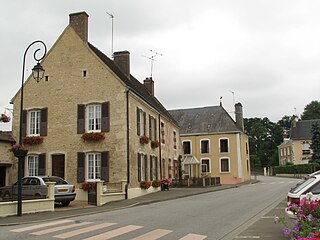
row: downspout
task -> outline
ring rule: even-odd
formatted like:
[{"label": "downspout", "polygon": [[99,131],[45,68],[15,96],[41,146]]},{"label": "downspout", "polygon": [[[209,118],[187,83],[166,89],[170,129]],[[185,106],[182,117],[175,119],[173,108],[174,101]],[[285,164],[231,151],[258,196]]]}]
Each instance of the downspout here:
[{"label": "downspout", "polygon": [[159,161],[160,167],[159,165],[160,171],[160,180],[162,177],[162,162],[161,147],[161,141],[160,137],[161,135],[160,130],[161,132],[160,125],[161,127],[160,120],[160,114],[158,114],[158,130],[159,128],[158,132],[159,146]]},{"label": "downspout", "polygon": [[130,89],[128,88],[126,92],[126,113],[127,125],[126,123],[127,129],[127,183],[125,187],[125,198],[128,199],[128,187],[130,183],[130,156],[129,137],[130,132],[129,131],[129,93]]}]

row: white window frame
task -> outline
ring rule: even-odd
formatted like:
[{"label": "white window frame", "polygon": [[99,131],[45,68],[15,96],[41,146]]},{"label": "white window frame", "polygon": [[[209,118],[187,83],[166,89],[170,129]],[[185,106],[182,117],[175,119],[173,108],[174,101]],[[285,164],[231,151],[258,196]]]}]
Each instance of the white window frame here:
[{"label": "white window frame", "polygon": [[[200,153],[203,154],[210,154],[210,149],[211,151],[210,146],[210,139],[201,139],[200,142]],[[208,141],[208,152],[204,152],[206,153],[202,152],[202,141]]]},{"label": "white window frame", "polygon": [[37,176],[39,171],[39,156],[37,155],[28,155],[27,158],[27,174],[25,175],[30,176]]},{"label": "white window frame", "polygon": [[[221,157],[219,160],[219,167],[220,173],[230,173],[230,158],[228,157]],[[226,159],[228,160],[228,171],[222,171],[221,166],[222,168],[222,163],[221,165],[222,160],[223,160]]]},{"label": "white window frame", "polygon": [[140,159],[137,160],[140,161],[140,181],[146,181],[146,171],[145,160],[145,156],[146,154],[141,152],[139,153]]},{"label": "white window frame", "polygon": [[[86,126],[87,132],[101,132],[102,118],[102,105],[100,104],[90,104],[86,106]],[[92,123],[89,122],[92,120],[93,120],[93,125],[91,130],[91,127]],[[93,110],[90,109],[93,108]]]},{"label": "white window frame", "polygon": [[152,160],[151,159],[152,163],[152,167],[150,173],[151,174],[150,179],[152,178],[154,180],[158,179],[157,178],[157,170],[156,172],[157,168],[157,157],[154,155],[150,155],[150,157]]},{"label": "white window frame", "polygon": [[[202,158],[200,159],[201,165],[201,173],[211,173],[211,159],[209,158]],[[202,164],[203,160],[208,160],[209,162],[209,171],[203,172],[202,170],[202,166],[205,165],[207,166],[207,164],[203,164],[203,162]]]},{"label": "white window frame", "polygon": [[[193,150],[192,152],[192,141],[190,140],[186,140],[182,141],[183,154],[188,155],[186,154],[192,154]],[[190,153],[185,154],[187,153],[184,153],[184,142],[189,142],[190,146]]]},{"label": "white window frame", "polygon": [[91,153],[86,153],[86,179],[87,181],[91,181],[100,180],[101,178],[101,153],[95,152],[89,152]]},{"label": "white window frame", "polygon": [[[230,142],[229,138],[223,137],[225,138],[219,138],[219,153],[223,153],[221,154],[226,153],[230,153]],[[221,152],[221,140],[227,140],[228,151],[226,152]]]},{"label": "white window frame", "polygon": [[28,111],[28,136],[39,136],[40,134],[40,128],[41,114],[41,110],[32,110]]}]

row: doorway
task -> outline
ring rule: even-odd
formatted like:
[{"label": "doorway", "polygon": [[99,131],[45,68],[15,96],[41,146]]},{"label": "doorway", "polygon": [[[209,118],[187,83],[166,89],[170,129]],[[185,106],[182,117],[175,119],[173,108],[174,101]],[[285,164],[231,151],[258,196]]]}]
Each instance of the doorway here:
[{"label": "doorway", "polygon": [[52,176],[56,176],[60,177],[64,179],[65,177],[65,155],[63,154],[54,154],[56,155],[52,155]]},{"label": "doorway", "polygon": [[0,166],[0,187],[4,187],[6,184],[6,167]]}]

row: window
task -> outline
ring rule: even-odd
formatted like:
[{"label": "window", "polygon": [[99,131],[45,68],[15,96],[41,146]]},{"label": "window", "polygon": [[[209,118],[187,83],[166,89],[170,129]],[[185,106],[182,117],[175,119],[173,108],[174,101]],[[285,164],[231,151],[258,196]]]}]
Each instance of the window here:
[{"label": "window", "polygon": [[41,114],[40,110],[32,110],[34,111],[29,111],[28,118],[29,126],[28,131],[28,135],[40,135],[40,114]]},{"label": "window", "polygon": [[302,154],[305,155],[306,154],[310,154],[311,150],[310,152],[310,144],[307,142],[303,142],[302,150]]},{"label": "window", "polygon": [[209,173],[211,172],[210,167],[210,159],[201,159],[201,172],[204,173]]},{"label": "window", "polygon": [[138,180],[139,182],[144,181],[148,180],[147,179],[147,155],[146,155],[142,153],[138,153]]},{"label": "window", "polygon": [[249,153],[248,142],[246,142],[246,153],[248,156]]},{"label": "window", "polygon": [[183,148],[184,154],[191,154],[191,141],[183,141]]},{"label": "window", "polygon": [[156,118],[152,117],[154,116],[149,115],[149,132],[150,140],[152,141],[156,141],[157,139],[157,122]]},{"label": "window", "polygon": [[87,169],[87,177],[86,179],[90,181],[91,180],[96,180],[101,179],[101,154],[99,153],[88,153],[86,157],[87,157],[87,165],[86,163]]},{"label": "window", "polygon": [[201,140],[201,153],[204,154],[209,153],[209,140]]},{"label": "window", "polygon": [[99,105],[88,105],[87,108],[87,124],[88,124],[87,128],[89,132],[94,131],[101,131],[101,104],[97,104]]},{"label": "window", "polygon": [[155,156],[150,156],[150,179],[151,181],[157,179],[158,179],[157,172],[157,157]]},{"label": "window", "polygon": [[29,155],[27,159],[27,175],[30,176],[36,176],[38,175],[39,165],[39,159],[37,155]]},{"label": "window", "polygon": [[140,136],[146,136],[146,113],[142,110],[143,109],[137,108],[137,135]]},{"label": "window", "polygon": [[229,151],[229,143],[228,139],[220,139],[220,153],[228,153]]},{"label": "window", "polygon": [[223,173],[229,173],[230,171],[230,165],[229,167],[230,163],[229,158],[221,158],[220,161],[220,172]]},{"label": "window", "polygon": [[162,121],[160,125],[161,129],[161,141],[164,145],[165,141],[165,129],[164,124]]},{"label": "window", "polygon": [[173,131],[173,137],[174,149],[177,149],[177,142],[176,131]]},{"label": "window", "polygon": [[173,163],[173,177],[176,179],[178,179],[179,175],[178,177],[178,169],[179,165],[178,160],[174,160]]}]

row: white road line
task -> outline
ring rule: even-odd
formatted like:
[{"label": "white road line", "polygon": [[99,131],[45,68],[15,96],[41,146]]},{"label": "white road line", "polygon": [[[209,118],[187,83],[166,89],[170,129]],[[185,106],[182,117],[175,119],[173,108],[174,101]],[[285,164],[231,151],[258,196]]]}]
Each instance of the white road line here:
[{"label": "white road line", "polygon": [[22,232],[38,229],[45,227],[57,225],[66,223],[75,222],[71,220],[58,220],[60,221],[56,221],[43,224],[31,226],[23,228],[16,229],[14,230],[10,230],[13,232]]},{"label": "white road line", "polygon": [[65,225],[53,228],[45,229],[40,231],[29,233],[32,235],[36,235],[38,236],[47,234],[52,233],[58,231],[64,230],[66,229],[78,227],[90,224],[92,222],[82,222],[80,223],[74,223],[70,225]]},{"label": "white road line", "polygon": [[207,236],[203,235],[193,234],[189,234],[187,235],[182,238],[179,239],[181,240],[202,240],[207,238]]},{"label": "white road line", "polygon": [[113,230],[107,232],[91,237],[84,239],[85,240],[105,240],[113,238],[130,232],[142,228],[142,226],[130,225],[127,226]]},{"label": "white road line", "polygon": [[64,239],[69,238],[82,234],[93,231],[108,227],[117,224],[115,223],[103,223],[101,224],[95,225],[80,229],[68,232],[54,236],[56,238]]},{"label": "white road line", "polygon": [[132,239],[133,240],[155,240],[160,238],[172,232],[171,230],[160,229],[156,229],[156,230],[149,232],[143,235]]},{"label": "white road line", "polygon": [[259,236],[236,236],[237,239],[258,239],[261,237]]}]

